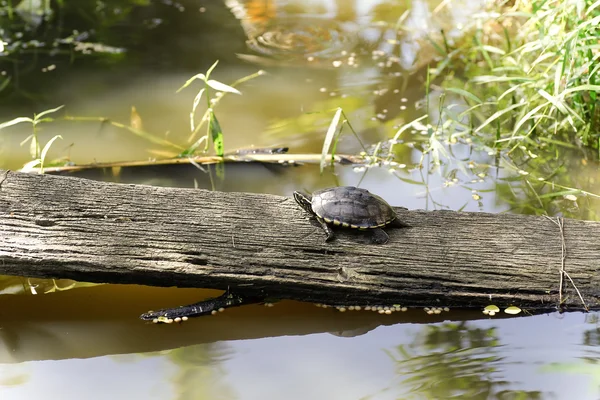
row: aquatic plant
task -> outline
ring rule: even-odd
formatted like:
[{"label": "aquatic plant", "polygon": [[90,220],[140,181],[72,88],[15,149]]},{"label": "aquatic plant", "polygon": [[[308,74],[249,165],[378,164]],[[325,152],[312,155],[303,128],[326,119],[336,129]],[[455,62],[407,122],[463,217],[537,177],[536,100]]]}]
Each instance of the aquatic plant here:
[{"label": "aquatic plant", "polygon": [[446,107],[445,117],[453,121],[451,129],[465,132],[490,146],[513,153],[519,146],[536,147],[550,143],[565,146],[574,144],[600,149],[600,110],[597,105],[600,92],[600,2],[525,1],[499,12],[491,11],[479,15],[473,23],[476,27],[469,36],[473,41],[465,40],[455,49],[438,46],[438,50],[443,52],[443,59],[431,71],[434,77],[445,75],[443,86],[448,95],[462,98],[462,106],[453,105]]}]

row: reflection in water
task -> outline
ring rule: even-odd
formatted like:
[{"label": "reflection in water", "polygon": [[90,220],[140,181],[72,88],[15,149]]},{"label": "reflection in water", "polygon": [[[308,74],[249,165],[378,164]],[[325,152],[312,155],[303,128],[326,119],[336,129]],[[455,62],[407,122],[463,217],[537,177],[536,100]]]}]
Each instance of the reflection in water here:
[{"label": "reflection in water", "polygon": [[287,10],[278,10],[279,5],[274,1],[248,1],[229,0],[224,1],[239,20],[248,38],[246,42],[249,49],[263,55],[277,58],[283,61],[294,61],[304,64],[316,57],[323,59],[339,56],[342,52],[352,50],[354,39],[356,32],[351,32],[348,25],[343,26],[340,20],[327,14],[325,9],[319,9],[311,10],[310,4],[297,4],[298,9],[288,4]]},{"label": "reflection in water", "polygon": [[177,400],[198,399],[222,399],[227,400],[236,398],[234,391],[228,381],[226,371],[221,364],[234,356],[232,348],[223,342],[209,344],[196,345],[173,350],[167,353],[167,358],[177,367],[177,371],[171,379],[176,394],[173,398]]},{"label": "reflection in water", "polygon": [[[459,323],[446,323],[439,325],[431,325],[423,328],[423,332],[411,344],[399,346],[389,354],[396,364],[396,372],[403,386],[410,388],[410,397],[437,399],[455,397],[478,399],[505,398],[506,393],[505,388],[511,385],[507,382],[497,379],[495,365],[502,360],[500,342],[495,328],[481,329],[470,325],[466,322]],[[526,393],[522,392],[515,392],[520,398],[533,399],[541,398],[541,392]]]},{"label": "reflection in water", "polygon": [[[581,347],[582,340],[597,329],[596,314],[567,314],[559,319],[558,314],[502,320],[496,319],[462,322],[431,323],[431,316],[417,309],[413,316],[420,316],[420,324],[381,325],[404,314],[385,316],[366,312],[340,313],[306,304],[285,302],[272,308],[254,306],[228,311],[217,317],[200,318],[181,325],[167,326],[147,325],[135,318],[140,309],[171,301],[176,304],[202,295],[196,290],[156,289],[106,285],[49,295],[44,299],[39,296],[25,296],[31,301],[25,308],[16,296],[3,296],[2,301],[2,357],[0,367],[0,399],[9,400],[32,398],[39,391],[47,390],[61,392],[61,400],[80,399],[81,393],[94,389],[86,399],[125,398],[125,393],[144,398],[169,399],[340,399],[369,398],[378,399],[465,398],[482,399],[547,398],[595,399],[600,392],[590,386],[588,377],[594,370],[596,354],[593,341]],[[341,337],[323,331],[354,331],[359,336]],[[17,361],[42,358],[65,358],[61,361]],[[102,376],[102,386],[95,386],[92,380]],[[65,384],[72,390],[64,393],[59,390]],[[360,329],[370,324],[376,329]],[[573,363],[580,357],[584,362]]]}]

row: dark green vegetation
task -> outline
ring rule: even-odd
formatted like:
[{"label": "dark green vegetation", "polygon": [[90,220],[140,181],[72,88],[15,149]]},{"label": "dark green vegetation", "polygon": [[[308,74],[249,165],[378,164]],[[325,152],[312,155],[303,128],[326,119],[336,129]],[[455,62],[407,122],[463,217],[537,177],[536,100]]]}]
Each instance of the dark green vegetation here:
[{"label": "dark green vegetation", "polygon": [[519,8],[502,5],[499,13],[491,13],[477,22],[482,25],[473,31],[472,41],[462,41],[458,47],[436,46],[443,59],[431,73],[436,77],[445,77],[443,86],[448,92],[460,95],[464,101],[464,108],[444,104],[448,118],[453,122],[448,128],[480,138],[509,153],[519,154],[519,147],[533,148],[544,147],[550,144],[568,146],[579,145],[600,149],[600,110],[597,105],[600,92],[600,49],[597,42],[600,37],[600,8],[598,2],[586,1],[575,3],[556,1],[532,1],[519,3]]},{"label": "dark green vegetation", "polygon": [[[394,146],[407,142],[409,133],[421,132],[426,139],[416,146],[424,153],[418,166],[440,171],[452,186],[461,174],[471,176],[473,183],[496,170],[496,193],[511,205],[511,210],[522,213],[553,214],[560,211],[577,218],[596,219],[597,191],[591,192],[582,188],[597,187],[597,178],[575,172],[591,163],[597,163],[600,152],[600,111],[598,99],[600,92],[600,2],[584,1],[575,3],[556,1],[496,3],[487,11],[476,14],[462,30],[465,34],[459,39],[451,38],[443,31],[429,35],[426,41],[435,53],[426,69],[425,114],[400,127],[390,141],[377,144],[369,153],[370,161],[375,164],[393,165],[397,153]],[[474,200],[481,200],[481,191],[474,191]],[[471,156],[457,156],[466,150]]]},{"label": "dark green vegetation", "polygon": [[[117,85],[124,82],[143,68],[152,68],[191,71],[198,68],[206,69],[217,59],[228,61],[235,59],[235,52],[243,50],[243,42],[236,48],[221,46],[222,42],[233,43],[229,39],[239,35],[240,30],[228,30],[230,37],[221,36],[219,41],[203,40],[222,24],[223,18],[230,11],[223,5],[212,7],[211,14],[183,12],[184,5],[193,6],[192,2],[179,3],[143,0],[111,0],[98,2],[93,0],[35,2],[16,0],[10,0],[0,3],[0,39],[3,43],[0,54],[0,104],[22,103],[39,105],[52,102],[52,90],[61,84],[61,79],[90,70],[109,69],[113,71],[111,84]],[[209,61],[196,49],[199,43],[215,58]],[[183,37],[187,40],[172,41],[175,36]],[[235,21],[230,19],[229,23],[235,26]]]}]

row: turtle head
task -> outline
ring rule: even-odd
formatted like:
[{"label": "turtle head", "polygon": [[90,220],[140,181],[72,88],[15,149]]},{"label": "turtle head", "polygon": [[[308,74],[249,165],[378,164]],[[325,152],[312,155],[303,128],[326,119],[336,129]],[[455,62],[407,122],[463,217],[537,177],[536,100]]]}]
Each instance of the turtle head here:
[{"label": "turtle head", "polygon": [[307,212],[312,214],[313,213],[312,208],[312,197],[302,192],[296,191],[294,191],[293,195],[296,202]]}]

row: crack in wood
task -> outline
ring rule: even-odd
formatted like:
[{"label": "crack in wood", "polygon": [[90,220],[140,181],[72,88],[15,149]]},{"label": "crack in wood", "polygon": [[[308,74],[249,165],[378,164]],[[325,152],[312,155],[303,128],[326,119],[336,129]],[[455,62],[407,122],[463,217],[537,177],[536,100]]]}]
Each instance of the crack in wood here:
[{"label": "crack in wood", "polygon": [[316,249],[302,248],[304,249],[299,249],[304,253],[312,254],[327,255],[346,255],[347,253],[343,251],[319,248],[320,249]]},{"label": "crack in wood", "polygon": [[208,260],[204,258],[195,258],[191,257],[189,258],[185,258],[184,261],[190,264],[194,265],[203,266],[207,266],[208,264]]},{"label": "crack in wood", "polygon": [[56,225],[56,222],[50,219],[44,218],[36,218],[34,222],[37,225],[43,227],[50,227]]},{"label": "crack in wood", "polygon": [[2,179],[1,181],[0,179],[0,190],[2,190],[2,185],[7,178],[10,171],[11,170],[6,170],[4,175]]}]

